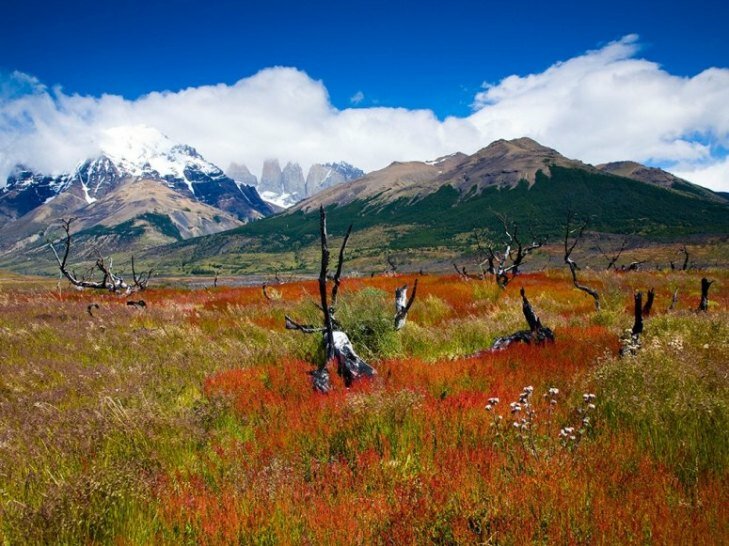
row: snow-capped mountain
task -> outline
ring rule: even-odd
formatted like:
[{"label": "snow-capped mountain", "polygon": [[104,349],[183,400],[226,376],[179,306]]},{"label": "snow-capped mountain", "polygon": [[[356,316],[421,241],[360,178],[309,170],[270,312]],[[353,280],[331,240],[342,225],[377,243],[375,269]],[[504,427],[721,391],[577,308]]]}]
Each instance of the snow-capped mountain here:
[{"label": "snow-capped mountain", "polygon": [[206,160],[192,147],[174,142],[156,129],[146,126],[124,126],[106,130],[100,140],[100,154],[80,162],[73,173],[53,177],[34,172],[26,167],[17,168],[0,191],[0,207],[8,217],[16,218],[66,192],[72,192],[90,205],[126,183],[136,180],[156,180],[184,196],[220,209],[244,221],[266,216],[272,213],[271,206],[264,202],[253,187],[236,183],[219,168]]},{"label": "snow-capped mountain", "polygon": [[2,219],[11,220],[19,217],[54,198],[65,188],[69,186],[69,175],[55,176],[42,175],[23,165],[18,165],[8,177],[6,186],[0,188],[0,224]]},{"label": "snow-capped mountain", "polygon": [[245,222],[273,214],[273,207],[263,200],[254,187],[237,183],[216,166],[203,158],[194,148],[173,141],[155,129],[143,126],[110,129],[101,137],[98,155],[81,161],[71,173],[52,176],[36,172],[26,166],[17,166],[0,190],[0,254],[25,251],[43,244],[45,231],[60,218],[76,218],[73,230],[93,243],[105,244],[116,249],[143,248],[235,228]]}]

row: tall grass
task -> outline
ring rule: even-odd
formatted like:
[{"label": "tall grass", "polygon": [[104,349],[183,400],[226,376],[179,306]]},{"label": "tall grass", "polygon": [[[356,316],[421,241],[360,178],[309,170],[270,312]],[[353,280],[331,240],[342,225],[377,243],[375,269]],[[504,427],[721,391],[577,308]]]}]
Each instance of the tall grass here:
[{"label": "tall grass", "polygon": [[[728,404],[729,321],[727,273],[713,271],[712,306],[708,315],[691,312],[698,300],[698,275],[681,273],[585,274],[606,294],[600,314],[559,272],[519,277],[504,291],[489,283],[436,276],[422,277],[406,328],[393,332],[394,288],[414,279],[407,277],[344,280],[338,317],[360,353],[378,369],[377,377],[347,390],[336,377],[330,395],[314,394],[307,373],[321,356],[318,337],[283,330],[284,314],[312,323],[319,320],[314,282],[275,286],[278,299],[269,302],[257,287],[192,290],[165,288],[146,293],[147,309],[131,309],[114,296],[0,282],[0,537],[5,544],[231,544],[330,544],[723,543],[729,539]],[[524,286],[541,320],[556,331],[557,342],[543,347],[518,346],[499,353],[482,352],[497,337],[524,327],[518,288]],[[630,323],[631,291],[651,286],[657,294],[654,316],[647,320],[642,350],[633,358],[617,359],[617,337]],[[674,287],[681,288],[678,310],[665,312]],[[100,303],[93,317],[85,311],[90,302]],[[533,387],[523,405],[524,387]]]}]

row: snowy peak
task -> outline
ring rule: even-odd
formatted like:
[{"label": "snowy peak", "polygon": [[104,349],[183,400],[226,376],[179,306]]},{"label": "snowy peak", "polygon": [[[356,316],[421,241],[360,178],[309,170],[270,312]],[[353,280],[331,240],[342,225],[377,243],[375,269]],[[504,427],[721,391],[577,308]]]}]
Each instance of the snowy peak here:
[{"label": "snowy peak", "polygon": [[222,170],[206,160],[192,146],[176,143],[158,130],[147,125],[116,127],[105,131],[100,140],[101,154],[99,160],[107,159],[113,163],[122,175],[138,178],[154,178],[165,179],[173,185],[184,185],[194,195],[193,181],[199,178],[200,173],[212,178],[225,176]]},{"label": "snowy peak", "polygon": [[0,193],[0,204],[6,217],[15,218],[53,199],[61,193],[68,192],[82,199],[89,206],[129,183],[140,180],[152,180],[165,185],[183,196],[218,208],[244,221],[267,216],[273,212],[271,207],[263,201],[253,187],[237,184],[215,165],[207,161],[191,146],[175,142],[154,128],[141,125],[117,127],[104,131],[99,140],[99,154],[95,157],[81,161],[72,174],[50,177],[35,173],[21,166],[8,179],[8,185]]}]

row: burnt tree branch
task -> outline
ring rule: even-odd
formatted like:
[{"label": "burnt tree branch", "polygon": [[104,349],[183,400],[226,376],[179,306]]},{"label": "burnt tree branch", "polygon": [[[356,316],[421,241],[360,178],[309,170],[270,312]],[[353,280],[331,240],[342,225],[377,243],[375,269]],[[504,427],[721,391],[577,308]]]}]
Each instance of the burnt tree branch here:
[{"label": "burnt tree branch", "polygon": [[636,354],[641,347],[640,337],[643,332],[643,316],[642,293],[637,290],[634,294],[634,322],[632,328],[626,332],[626,335],[621,338],[619,354],[622,357]]},{"label": "burnt tree branch", "polygon": [[701,279],[701,297],[698,309],[698,311],[702,311],[704,312],[708,311],[709,300],[708,295],[711,284],[715,281],[710,281],[705,277]]},{"label": "burnt tree branch", "polygon": [[396,288],[395,295],[395,305],[396,311],[394,323],[395,323],[395,330],[399,330],[403,328],[406,322],[408,313],[415,299],[418,285],[418,280],[416,279],[414,283],[413,290],[409,299],[407,297],[407,290],[408,286],[406,283],[403,287]]},{"label": "burnt tree branch", "polygon": [[530,330],[520,330],[508,336],[497,338],[492,345],[491,350],[496,351],[505,349],[513,343],[540,344],[547,342],[553,342],[555,338],[553,331],[549,328],[542,325],[541,321],[534,311],[522,287],[520,291],[522,299],[522,310],[526,321]]},{"label": "burnt tree branch", "polygon": [[[594,289],[580,283],[577,276],[577,271],[580,269],[576,262],[571,258],[572,253],[582,237],[587,226],[587,221],[583,221],[578,227],[572,229],[571,224],[575,216],[573,212],[568,212],[565,224],[564,249],[564,262],[568,265],[573,281],[574,286],[578,289],[590,295],[594,300],[596,310],[600,311],[600,300],[599,293]],[[571,236],[574,236],[574,240],[570,241]]]}]

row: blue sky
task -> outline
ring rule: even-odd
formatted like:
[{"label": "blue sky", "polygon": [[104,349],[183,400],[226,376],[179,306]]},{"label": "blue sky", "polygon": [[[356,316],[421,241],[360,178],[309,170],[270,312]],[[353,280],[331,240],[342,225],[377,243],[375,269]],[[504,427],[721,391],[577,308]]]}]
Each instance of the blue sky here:
[{"label": "blue sky", "polygon": [[0,172],[15,160],[35,161],[39,168],[63,169],[94,148],[102,131],[113,124],[152,124],[173,138],[193,144],[224,167],[232,160],[246,162],[255,170],[266,156],[308,162],[346,159],[367,169],[380,168],[392,160],[432,158],[433,154],[475,150],[500,137],[531,136],[571,156],[591,162],[632,159],[664,166],[714,188],[728,177],[729,114],[721,105],[729,102],[729,34],[725,29],[729,14],[726,1],[702,1],[687,3],[619,1],[598,4],[589,2],[335,2],[133,1],[129,0],[48,2],[8,0],[4,1],[0,47]]}]

